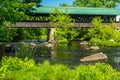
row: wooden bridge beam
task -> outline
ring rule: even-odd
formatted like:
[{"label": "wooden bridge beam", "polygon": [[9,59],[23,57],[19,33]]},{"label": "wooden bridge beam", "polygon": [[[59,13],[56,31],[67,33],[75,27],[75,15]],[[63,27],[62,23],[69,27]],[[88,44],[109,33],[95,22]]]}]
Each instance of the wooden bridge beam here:
[{"label": "wooden bridge beam", "polygon": [[[27,27],[25,28],[29,27],[27,28],[32,27],[37,27],[44,28],[48,28],[53,27],[48,23],[50,22],[18,22],[15,24],[13,24],[8,27],[14,28],[17,27],[18,28],[23,27]],[[91,27],[93,25],[90,23],[75,23],[74,27]]]},{"label": "wooden bridge beam", "polygon": [[[18,27],[16,28],[25,27],[29,27],[27,28],[32,27],[37,27],[44,28],[48,28],[53,27],[48,23],[50,22],[18,22],[15,24],[13,24],[8,27],[14,27],[12,28]],[[87,28],[88,27],[92,27],[92,24],[90,23],[75,23],[74,27],[83,27]],[[120,28],[120,23],[118,22],[119,23],[115,23],[115,27]],[[106,25],[111,25],[111,23],[102,23]]]}]

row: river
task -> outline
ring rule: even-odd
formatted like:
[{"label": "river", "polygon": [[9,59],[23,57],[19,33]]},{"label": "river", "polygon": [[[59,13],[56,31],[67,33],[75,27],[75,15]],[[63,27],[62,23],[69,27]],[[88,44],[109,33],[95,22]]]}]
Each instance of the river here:
[{"label": "river", "polygon": [[[49,60],[52,64],[56,64],[57,63],[69,65],[71,67],[73,67],[77,65],[82,64],[80,61],[80,59],[86,56],[91,55],[96,53],[101,52],[105,53],[108,57],[108,61],[106,63],[110,64],[113,68],[119,71],[120,71],[120,47],[106,47],[98,46],[101,48],[98,50],[89,50],[85,48],[89,47],[89,45],[83,46],[83,45],[81,46],[79,41],[72,41],[74,42],[70,42],[72,43],[68,45],[69,44],[55,44],[54,47],[50,48],[46,47],[42,44],[37,44],[37,48],[36,46],[33,52],[32,52],[29,50],[31,52],[31,56],[30,53],[28,57],[33,58],[37,63],[41,63],[46,60]],[[13,53],[8,53],[4,52],[4,47],[2,48],[0,48],[0,59],[3,56],[15,56],[15,54]],[[28,54],[29,53],[24,53],[24,55]],[[29,45],[32,46],[34,45]]]}]

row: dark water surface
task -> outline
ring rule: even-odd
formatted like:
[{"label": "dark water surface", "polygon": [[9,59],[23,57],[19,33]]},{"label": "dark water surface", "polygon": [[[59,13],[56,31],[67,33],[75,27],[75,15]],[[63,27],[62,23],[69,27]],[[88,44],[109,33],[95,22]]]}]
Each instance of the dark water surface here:
[{"label": "dark water surface", "polygon": [[[34,54],[32,58],[37,62],[41,62],[40,63],[46,60],[48,60],[52,63],[54,64],[55,63],[60,63],[68,65],[72,67],[74,67],[76,65],[83,64],[80,61],[80,59],[86,56],[96,53],[101,52],[105,53],[108,57],[108,59],[107,63],[111,65],[111,66],[119,71],[120,71],[120,47],[100,47],[100,50],[88,50],[85,48],[90,47],[88,45],[84,46],[86,45],[80,45],[80,42],[78,41],[74,42],[70,42],[72,43],[68,45],[66,44],[55,44],[54,47],[50,48],[48,48],[41,44],[38,44],[40,45],[36,47],[34,53],[32,54]],[[0,57],[2,57],[4,55],[13,55],[13,53],[5,53],[2,46],[1,48],[0,46]]]}]

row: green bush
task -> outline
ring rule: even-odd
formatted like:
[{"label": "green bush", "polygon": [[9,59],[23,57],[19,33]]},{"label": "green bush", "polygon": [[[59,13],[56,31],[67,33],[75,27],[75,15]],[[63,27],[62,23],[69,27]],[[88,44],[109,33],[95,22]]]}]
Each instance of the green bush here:
[{"label": "green bush", "polygon": [[21,40],[27,40],[32,39],[39,40],[37,39],[42,40],[46,40],[47,34],[47,29],[45,28],[18,28],[17,33],[16,32],[17,36],[13,37],[15,42],[16,39],[16,41]]},{"label": "green bush", "polygon": [[45,63],[39,64],[35,64],[35,62],[31,59],[26,58],[23,60],[20,59],[16,57],[12,58],[14,57],[4,57],[2,60],[2,62],[0,68],[0,77],[2,77],[6,80],[120,80],[120,72],[119,72],[114,69],[109,65],[104,63],[97,63],[94,65],[81,65],[77,66],[73,69],[69,68],[67,65],[57,64],[51,65],[53,64],[51,64],[47,61],[43,62]]},{"label": "green bush", "polygon": [[104,25],[103,26],[102,21],[100,17],[95,17],[97,18],[94,18],[92,22],[93,26],[93,28],[91,28],[87,31],[89,32],[83,37],[86,38],[90,39],[90,41],[93,45],[97,45],[112,46],[120,46],[120,36],[119,38],[120,34],[119,30],[117,30],[114,28],[114,24],[110,23],[113,25]]},{"label": "green bush", "polygon": [[93,45],[100,45],[104,46],[115,47],[120,46],[120,43],[118,42],[117,42],[110,40],[101,40],[96,38],[92,38],[89,42]]},{"label": "green bush", "polygon": [[113,39],[117,41],[118,42],[120,42],[120,31],[116,29],[114,34]]},{"label": "green bush", "polygon": [[58,43],[65,43],[63,44],[68,43],[68,40],[66,39],[61,39],[63,40],[58,40]]}]

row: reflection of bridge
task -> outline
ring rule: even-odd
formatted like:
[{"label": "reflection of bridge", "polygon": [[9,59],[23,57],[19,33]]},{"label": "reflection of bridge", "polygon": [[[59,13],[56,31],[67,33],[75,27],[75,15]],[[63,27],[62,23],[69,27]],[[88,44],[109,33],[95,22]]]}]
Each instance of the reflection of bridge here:
[{"label": "reflection of bridge", "polygon": [[[102,18],[104,24],[111,24],[110,21],[112,20],[114,22],[118,21],[115,24],[116,27],[120,27],[119,18],[120,20],[120,10],[115,9],[111,8],[86,8],[72,7],[68,7],[66,8],[62,7],[58,7],[58,9],[64,13],[68,12],[67,13],[71,16],[71,18],[75,19],[75,23],[76,22],[74,26],[75,27],[91,27],[92,23],[91,25],[91,21],[93,18],[98,16]],[[30,17],[27,19],[23,19],[23,22],[18,22],[15,24],[10,26],[13,27],[52,27],[49,23],[49,18],[50,12],[51,14],[54,8],[52,7],[35,7],[34,6],[35,10],[33,10],[29,13]]]}]

